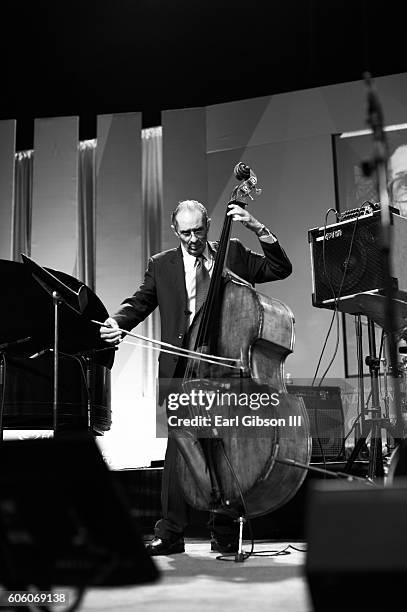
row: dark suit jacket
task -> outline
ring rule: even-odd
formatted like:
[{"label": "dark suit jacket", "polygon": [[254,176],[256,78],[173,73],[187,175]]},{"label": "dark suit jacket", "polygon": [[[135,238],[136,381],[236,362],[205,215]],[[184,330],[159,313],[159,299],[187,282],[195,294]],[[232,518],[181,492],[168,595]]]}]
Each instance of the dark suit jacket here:
[{"label": "dark suit jacket", "polygon": [[[181,246],[150,257],[143,283],[135,294],[123,301],[120,308],[113,316],[121,328],[129,331],[141,322],[158,306],[160,310],[162,341],[178,346],[182,345],[188,322],[187,299],[182,251]],[[245,248],[239,240],[233,238],[230,242],[226,266],[234,273],[251,284],[262,283],[285,278],[290,275],[292,268],[290,261],[278,242],[270,243],[260,240],[264,256]],[[159,359],[159,378],[172,378],[178,359],[178,357],[162,352]],[[216,252],[217,243],[210,243]]]}]

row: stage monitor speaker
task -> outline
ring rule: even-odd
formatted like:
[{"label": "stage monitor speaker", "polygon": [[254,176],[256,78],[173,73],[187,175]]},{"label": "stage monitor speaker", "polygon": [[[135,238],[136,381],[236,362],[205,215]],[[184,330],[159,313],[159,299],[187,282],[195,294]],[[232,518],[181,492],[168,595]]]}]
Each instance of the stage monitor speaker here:
[{"label": "stage monitor speaker", "polygon": [[407,579],[407,480],[400,480],[397,485],[387,487],[344,481],[317,481],[309,492],[306,516],[306,538],[308,545],[305,569],[314,612],[335,612],[390,609],[405,599],[405,587]]},{"label": "stage monitor speaker", "polygon": [[387,474],[387,482],[391,484],[399,478],[407,478],[407,440],[403,439],[397,445],[394,449],[390,457]]},{"label": "stage monitor speaker", "polygon": [[[383,292],[385,283],[381,247],[381,227],[380,210],[357,218],[353,218],[334,224],[309,230],[308,237],[310,245],[312,276],[312,302],[315,307],[334,308],[336,298],[341,298],[368,291]],[[407,292],[407,218],[390,212],[392,223],[392,237],[391,264],[394,287],[400,293],[395,297],[403,297],[403,292]]]},{"label": "stage monitor speaker", "polygon": [[18,586],[23,591],[25,585],[34,585],[43,591],[47,585],[82,587],[132,585],[155,581],[160,574],[145,548],[138,530],[132,518],[124,492],[114,480],[93,438],[85,434],[72,436],[3,442],[0,446],[0,582],[9,591]]},{"label": "stage monitor speaker", "polygon": [[327,460],[335,460],[339,461],[344,459],[344,416],[341,397],[341,391],[340,387],[330,386],[309,386],[287,385],[288,392],[303,398],[309,419],[310,425],[310,431],[312,439],[312,452],[311,461],[316,462]]}]

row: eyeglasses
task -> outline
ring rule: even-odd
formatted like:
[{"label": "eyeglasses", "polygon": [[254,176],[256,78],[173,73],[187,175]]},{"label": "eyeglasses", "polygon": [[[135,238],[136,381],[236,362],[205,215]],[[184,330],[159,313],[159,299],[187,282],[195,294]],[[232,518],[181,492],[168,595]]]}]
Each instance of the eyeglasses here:
[{"label": "eyeglasses", "polygon": [[200,238],[204,238],[207,233],[207,229],[205,228],[201,228],[203,229],[194,230],[190,230],[178,232],[181,236],[187,239],[192,237],[192,235],[200,239]]},{"label": "eyeglasses", "polygon": [[393,196],[397,194],[400,194],[400,192],[407,192],[407,172],[397,177],[390,181],[388,185],[388,188],[392,195]]}]

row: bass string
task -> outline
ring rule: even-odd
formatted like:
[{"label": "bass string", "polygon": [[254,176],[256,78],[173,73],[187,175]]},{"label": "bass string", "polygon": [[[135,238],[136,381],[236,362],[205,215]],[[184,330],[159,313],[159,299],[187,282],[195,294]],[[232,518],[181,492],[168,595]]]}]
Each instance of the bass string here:
[{"label": "bass string", "polygon": [[[207,297],[202,308],[202,313],[194,348],[196,351],[201,347],[205,346],[209,338],[210,323],[213,318],[213,314],[217,305],[216,300],[220,293],[220,288],[222,276],[227,250],[228,243],[230,235],[232,220],[231,215],[228,216],[226,211],[214,267],[208,291]],[[191,362],[188,362],[185,372],[185,379],[190,379],[194,372],[194,368]]]}]

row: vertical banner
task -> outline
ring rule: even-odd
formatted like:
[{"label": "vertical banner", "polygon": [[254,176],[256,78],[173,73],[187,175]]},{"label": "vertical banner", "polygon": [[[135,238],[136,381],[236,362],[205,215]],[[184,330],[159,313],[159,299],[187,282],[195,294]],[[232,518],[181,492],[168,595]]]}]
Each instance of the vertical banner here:
[{"label": "vertical banner", "polygon": [[164,216],[162,225],[163,241],[163,250],[177,246],[178,242],[170,227],[170,215],[180,200],[191,199],[198,200],[207,207],[208,188],[207,179],[206,137],[206,108],[194,108],[192,109],[174,110],[162,112],[163,132],[163,212]]},{"label": "vertical banner", "polygon": [[[141,137],[141,113],[136,113],[98,115],[97,126],[96,172],[96,292],[110,314],[114,314],[123,299],[134,293],[141,283],[144,271],[142,245]],[[118,468],[132,467],[149,464],[152,458],[151,444],[154,440],[154,408],[142,394],[142,349],[123,342],[116,353],[112,374],[112,427],[99,442],[104,457],[111,467]],[[125,342],[133,340],[129,336]]]},{"label": "vertical banner", "polygon": [[15,120],[5,120],[0,122],[0,259],[11,259],[12,229],[12,218],[14,191],[14,171],[15,165],[14,161],[15,147],[15,136],[16,124]]},{"label": "vertical banner", "polygon": [[141,188],[141,113],[130,113],[126,114],[102,115],[97,119],[96,183],[96,290],[109,312],[116,310],[121,300],[134,292],[140,283],[142,272],[142,211]]},{"label": "vertical banner", "polygon": [[78,117],[58,117],[35,120],[34,137],[33,199],[32,214],[32,241],[31,256],[38,264],[73,275],[76,267],[77,249],[77,209],[78,187],[78,134],[79,124]]}]

